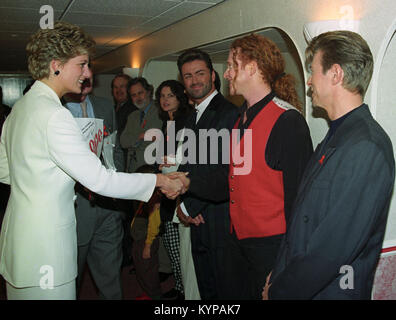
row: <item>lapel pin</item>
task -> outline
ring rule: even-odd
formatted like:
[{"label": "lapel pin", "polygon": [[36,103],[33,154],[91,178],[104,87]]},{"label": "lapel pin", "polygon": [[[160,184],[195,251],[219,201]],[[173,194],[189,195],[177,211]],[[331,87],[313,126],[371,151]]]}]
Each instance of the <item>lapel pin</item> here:
[{"label": "lapel pin", "polygon": [[321,159],[319,161],[320,165],[322,165],[325,158],[325,155],[322,155]]}]

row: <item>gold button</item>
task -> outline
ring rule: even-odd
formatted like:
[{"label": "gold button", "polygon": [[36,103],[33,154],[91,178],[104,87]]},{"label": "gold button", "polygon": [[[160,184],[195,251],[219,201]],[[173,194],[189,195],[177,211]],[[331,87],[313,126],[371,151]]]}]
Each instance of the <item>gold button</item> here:
[{"label": "gold button", "polygon": [[234,179],[234,175],[231,175],[231,179]]},{"label": "gold button", "polygon": [[231,203],[234,204],[236,202],[233,200],[231,200]]},{"label": "gold button", "polygon": [[233,192],[234,190],[234,188],[231,188],[230,191]]}]

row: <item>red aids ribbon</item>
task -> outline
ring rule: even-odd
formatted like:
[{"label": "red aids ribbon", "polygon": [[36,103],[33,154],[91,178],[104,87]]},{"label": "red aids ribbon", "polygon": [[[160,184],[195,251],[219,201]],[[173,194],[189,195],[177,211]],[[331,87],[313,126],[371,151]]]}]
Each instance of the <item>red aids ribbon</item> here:
[{"label": "red aids ribbon", "polygon": [[320,165],[322,165],[325,158],[325,155],[322,155],[321,159],[319,161]]}]

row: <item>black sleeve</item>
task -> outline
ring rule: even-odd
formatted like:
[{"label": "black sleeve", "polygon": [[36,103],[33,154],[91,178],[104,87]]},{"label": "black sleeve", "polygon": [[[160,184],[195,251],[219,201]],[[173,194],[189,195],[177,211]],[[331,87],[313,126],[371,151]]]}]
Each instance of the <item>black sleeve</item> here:
[{"label": "black sleeve", "polygon": [[266,146],[265,157],[267,163],[273,170],[280,170],[283,172],[284,198],[285,213],[286,223],[288,223],[293,203],[295,199],[298,187],[309,159],[313,152],[313,147],[308,126],[303,116],[297,110],[288,110],[281,115],[275,124],[272,130]]},{"label": "black sleeve", "polygon": [[205,209],[210,203],[208,201],[193,197],[185,196],[187,197],[182,197],[182,201],[190,217],[194,218],[205,210]]}]

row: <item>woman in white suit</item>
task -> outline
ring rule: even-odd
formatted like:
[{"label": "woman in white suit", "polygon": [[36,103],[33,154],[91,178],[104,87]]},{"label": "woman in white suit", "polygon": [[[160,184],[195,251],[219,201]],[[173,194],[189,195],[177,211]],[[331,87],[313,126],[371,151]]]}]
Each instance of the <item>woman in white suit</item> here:
[{"label": "woman in white suit", "polygon": [[96,43],[78,27],[59,21],[52,29],[39,30],[31,39],[27,47],[29,72],[36,81],[27,94],[17,101],[3,127],[0,144],[0,181],[11,185],[11,192],[0,235],[0,273],[6,279],[7,299],[76,299],[75,280],[77,273],[76,223],[74,209],[74,187],[76,180],[93,192],[110,197],[145,201],[149,200],[156,186],[170,197],[176,196],[181,190],[181,183],[162,175],[117,173],[102,166],[100,160],[90,151],[83,138],[80,130],[70,112],[61,105],[60,98],[67,92],[81,93],[81,83],[90,75],[88,63]]}]

